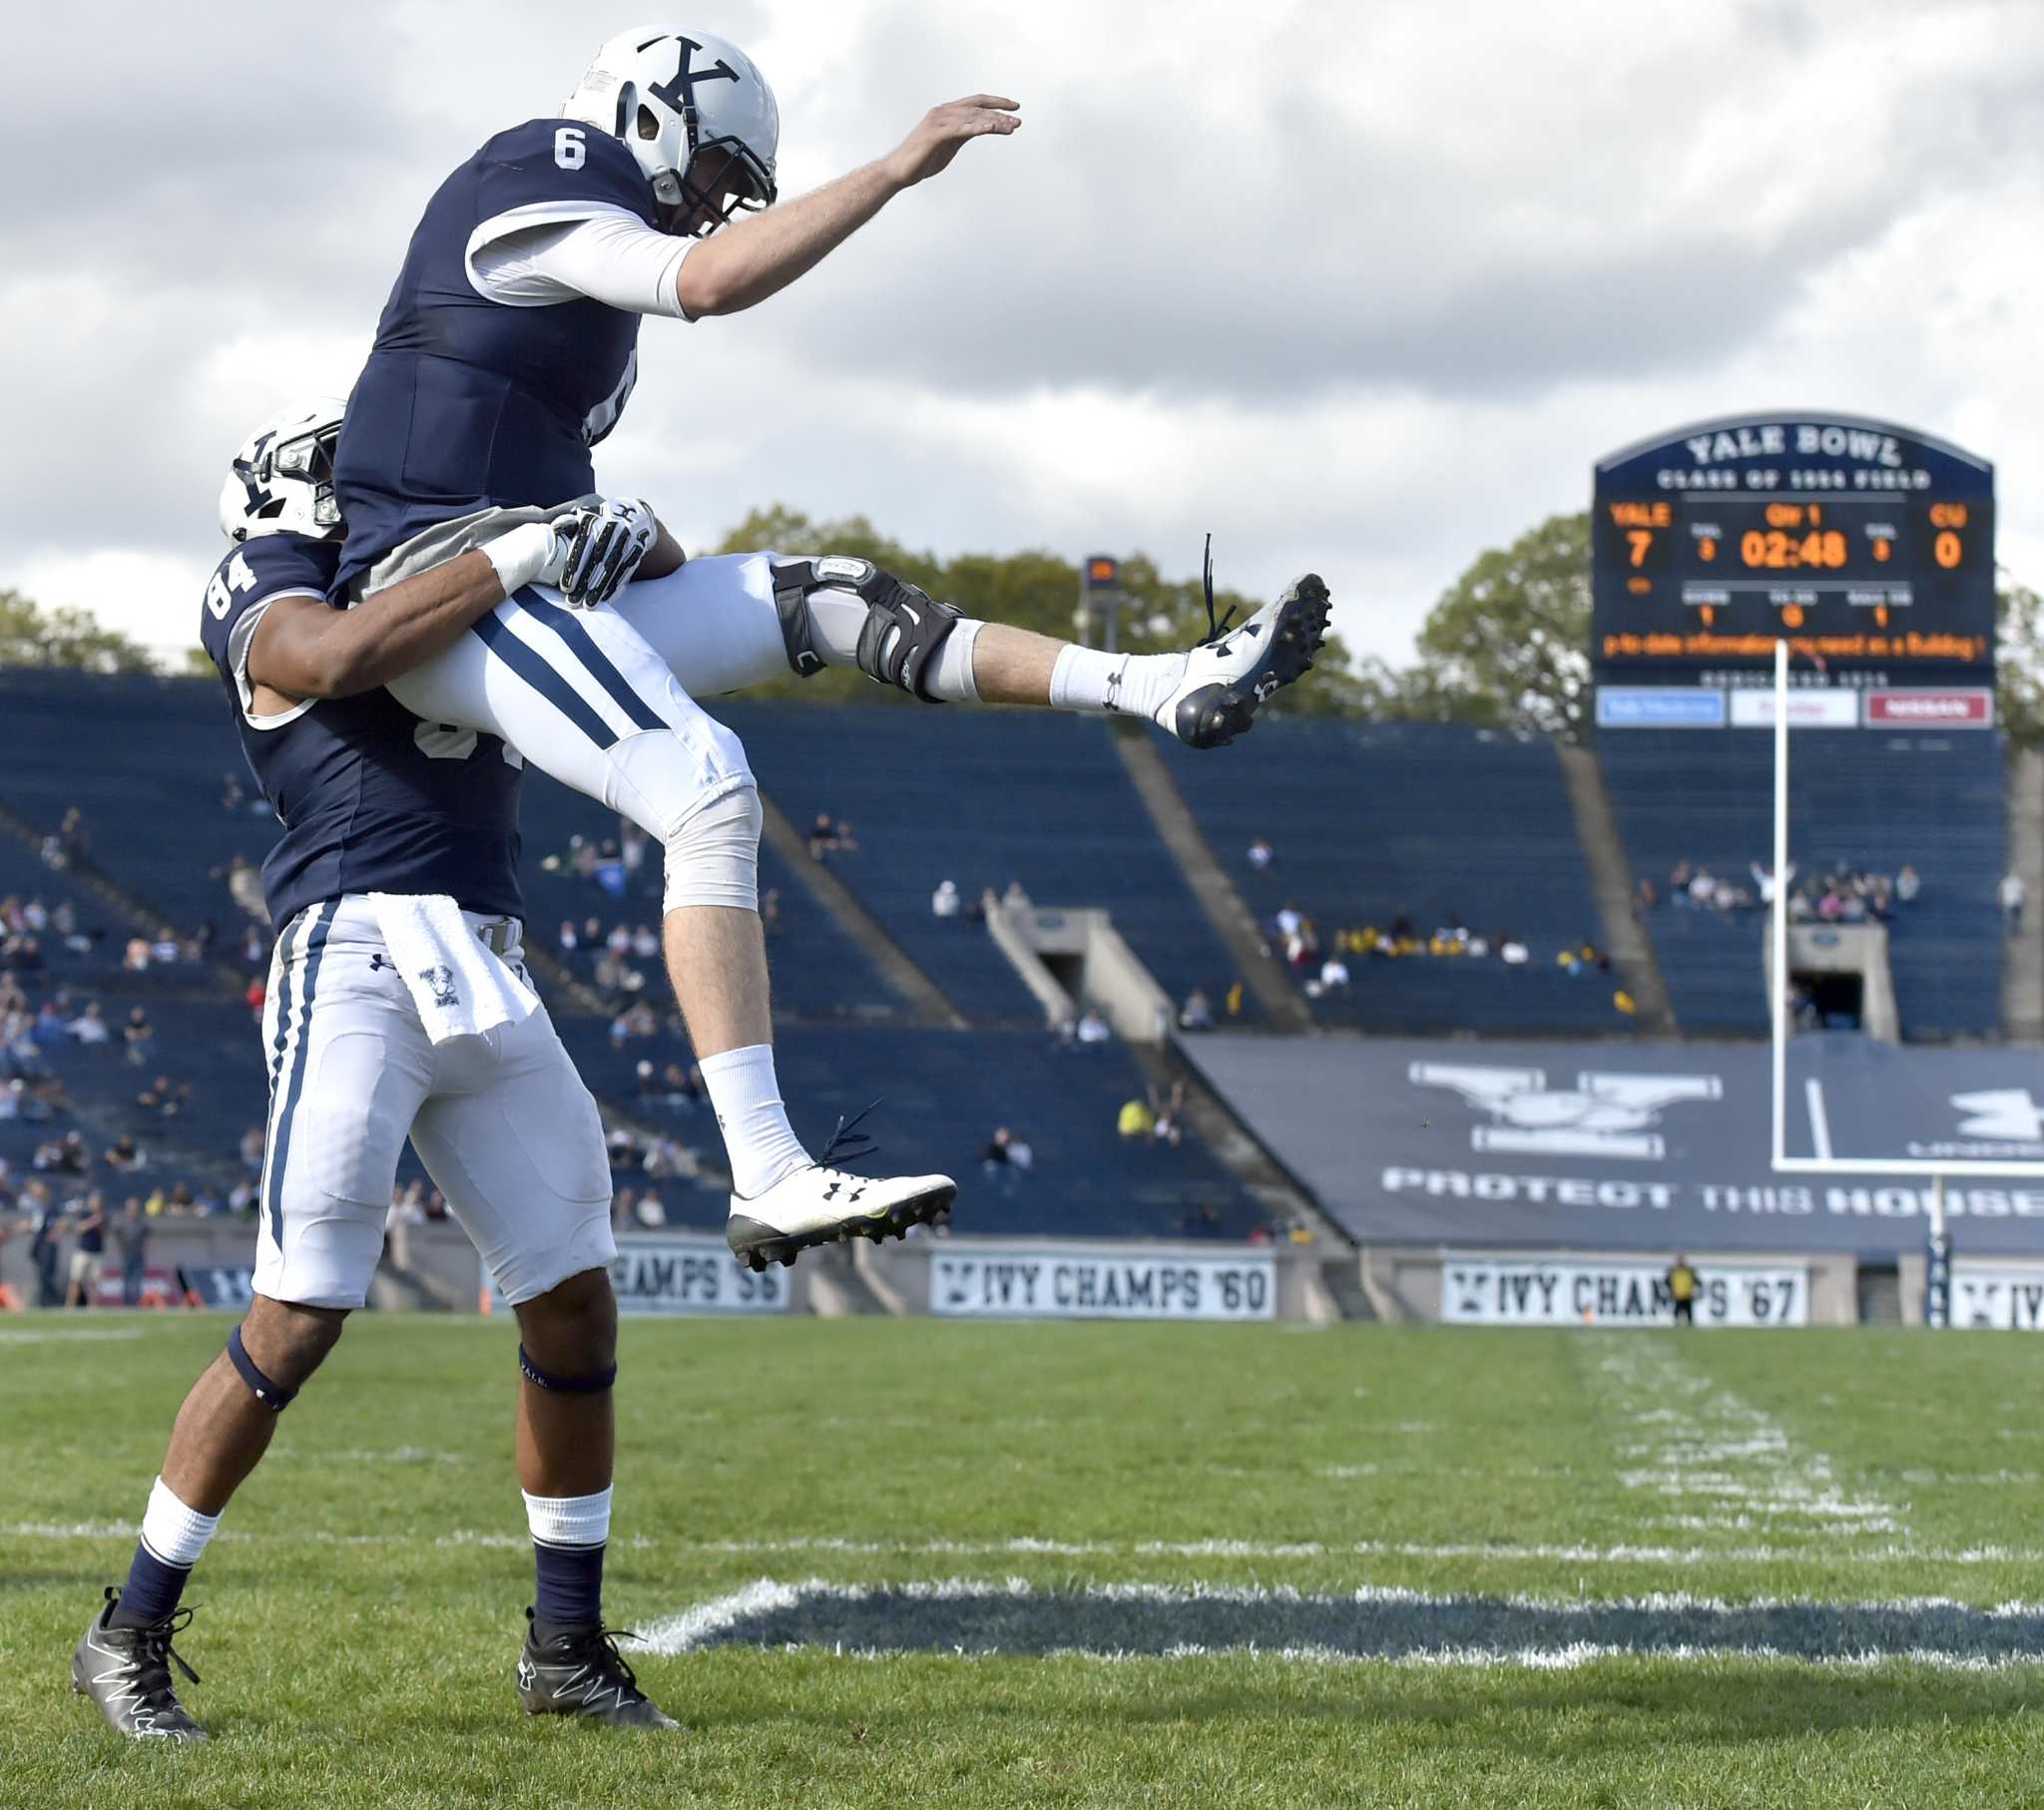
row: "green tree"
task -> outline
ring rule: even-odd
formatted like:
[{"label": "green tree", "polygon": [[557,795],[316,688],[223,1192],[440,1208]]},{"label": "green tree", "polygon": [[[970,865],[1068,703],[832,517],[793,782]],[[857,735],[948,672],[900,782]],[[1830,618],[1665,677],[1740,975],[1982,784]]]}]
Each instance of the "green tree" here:
[{"label": "green tree", "polygon": [[101,627],[89,612],[72,606],[46,610],[13,588],[0,588],[0,666],[48,669],[81,669],[104,673],[152,672],[156,666],[146,649],[122,634]]},{"label": "green tree", "polygon": [[2010,581],[1998,587],[1997,718],[2010,740],[2030,746],[2044,744],[2044,599],[2031,587]]},{"label": "green tree", "polygon": [[1418,674],[1399,677],[1401,697],[1414,713],[1432,718],[1483,722],[1580,739],[1590,690],[1590,587],[1588,514],[1553,515],[1508,547],[1484,551],[1436,603],[1417,641],[1422,658]]}]

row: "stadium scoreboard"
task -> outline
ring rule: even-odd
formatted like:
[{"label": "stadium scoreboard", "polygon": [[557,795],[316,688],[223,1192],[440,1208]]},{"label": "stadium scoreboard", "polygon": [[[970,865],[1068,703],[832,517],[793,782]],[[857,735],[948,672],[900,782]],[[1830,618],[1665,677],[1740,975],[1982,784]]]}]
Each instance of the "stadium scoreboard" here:
[{"label": "stadium scoreboard", "polygon": [[1840,416],[1787,413],[1705,422],[1623,450],[1596,466],[1592,522],[1593,661],[1611,677],[1646,669],[1733,670],[1772,664],[1776,641],[1787,638],[1797,653],[1839,669],[1872,668],[1920,678],[1992,665],[1995,611],[1993,474],[1991,465],[1958,448],[1893,425]]}]

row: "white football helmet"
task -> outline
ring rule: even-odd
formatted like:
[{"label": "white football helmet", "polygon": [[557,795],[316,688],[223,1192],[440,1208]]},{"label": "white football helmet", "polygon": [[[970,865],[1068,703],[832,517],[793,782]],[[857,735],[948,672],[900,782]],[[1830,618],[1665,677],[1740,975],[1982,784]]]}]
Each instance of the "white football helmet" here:
[{"label": "white football helmet", "polygon": [[318,397],[282,410],[264,421],[242,446],[221,491],[219,508],[222,531],[236,543],[260,535],[285,532],[317,539],[335,539],[344,531],[333,484],[333,457],[344,415],[345,402],[333,397]]},{"label": "white football helmet", "polygon": [[655,24],[618,34],[603,45],[562,109],[562,117],[582,121],[623,141],[650,181],[664,229],[674,230],[681,221],[707,207],[709,213],[693,229],[699,237],[727,223],[737,211],[763,209],[774,201],[779,112],[772,92],[752,60],[722,37]]}]

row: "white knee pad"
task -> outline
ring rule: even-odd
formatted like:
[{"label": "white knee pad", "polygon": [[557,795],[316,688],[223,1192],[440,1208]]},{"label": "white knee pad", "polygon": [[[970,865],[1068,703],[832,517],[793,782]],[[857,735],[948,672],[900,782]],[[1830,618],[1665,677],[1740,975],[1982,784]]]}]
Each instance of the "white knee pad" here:
[{"label": "white knee pad", "polygon": [[758,852],[764,820],[758,788],[750,776],[694,812],[666,841],[664,910],[706,906],[758,910]]}]

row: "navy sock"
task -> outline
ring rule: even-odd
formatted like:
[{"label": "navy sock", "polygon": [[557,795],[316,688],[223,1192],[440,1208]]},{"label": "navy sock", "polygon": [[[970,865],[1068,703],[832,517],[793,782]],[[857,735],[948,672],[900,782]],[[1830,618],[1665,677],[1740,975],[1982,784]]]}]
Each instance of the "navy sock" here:
[{"label": "navy sock", "polygon": [[109,1620],[111,1626],[138,1627],[160,1621],[175,1611],[192,1569],[171,1566],[158,1559],[139,1541],[128,1579]]},{"label": "navy sock", "polygon": [[534,1620],[553,1628],[601,1626],[601,1600],[605,1546],[558,1546],[534,1542],[537,1578]]}]

